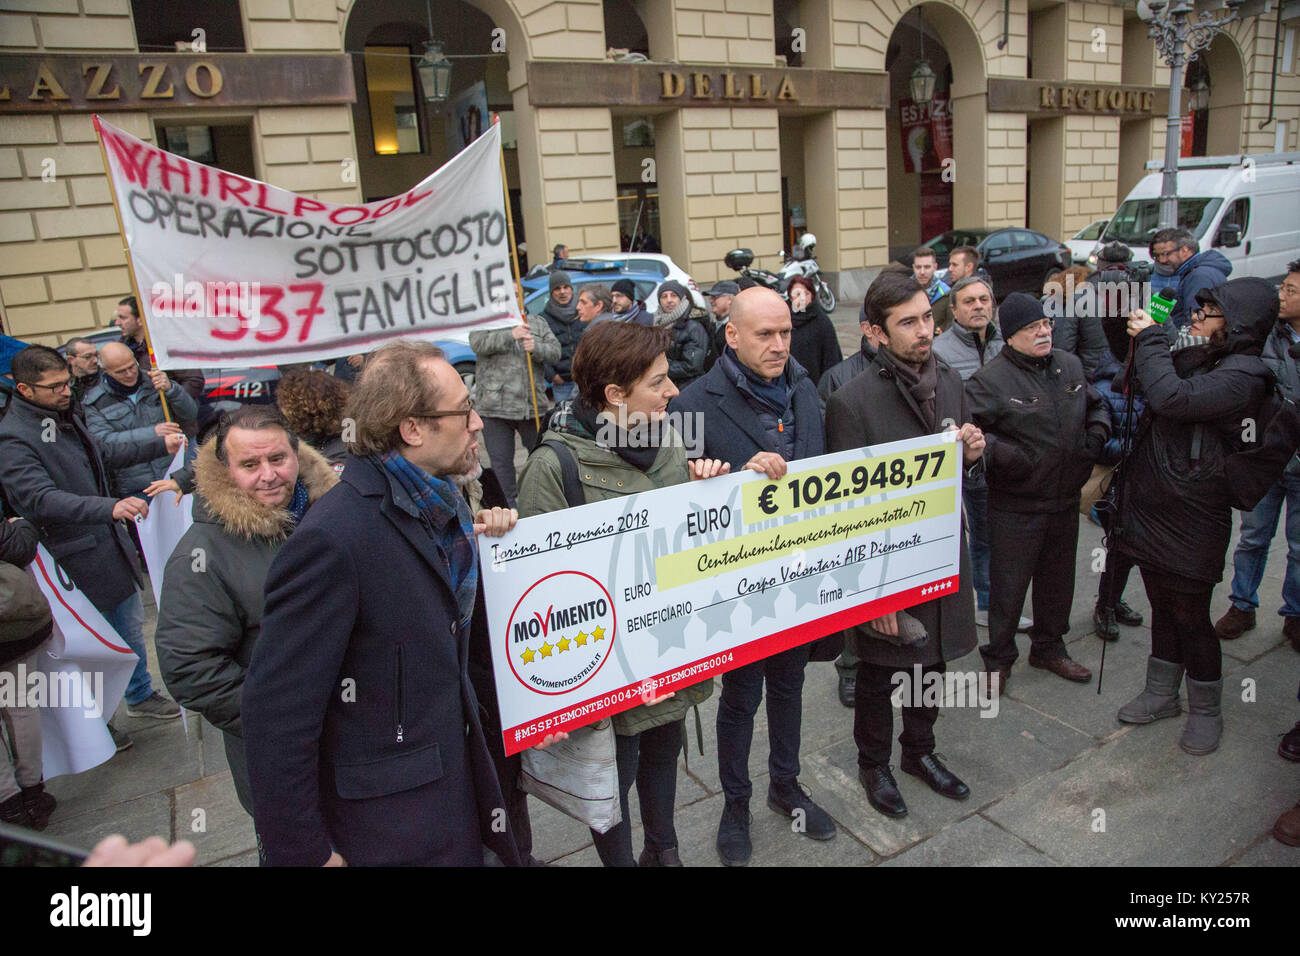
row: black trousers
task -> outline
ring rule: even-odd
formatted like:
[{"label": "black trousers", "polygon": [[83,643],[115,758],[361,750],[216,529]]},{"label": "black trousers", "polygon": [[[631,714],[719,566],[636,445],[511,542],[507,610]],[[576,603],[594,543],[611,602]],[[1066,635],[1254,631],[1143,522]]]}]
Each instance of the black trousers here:
[{"label": "black trousers", "polygon": [[628,799],[632,783],[636,783],[644,832],[645,848],[658,851],[677,847],[677,839],[673,819],[678,754],[682,745],[684,721],[675,721],[632,735],[616,735],[616,757],[620,795],[621,822],[602,835],[592,831],[593,841],[605,867],[631,867],[637,865],[633,854]]},{"label": "black trousers", "polygon": [[1010,667],[1018,657],[1014,636],[1031,581],[1033,585],[1031,644],[1030,656],[1040,661],[1068,657],[1062,637],[1068,630],[1074,588],[1079,515],[1076,505],[1051,514],[1007,512],[989,503],[990,575],[989,643],[980,649],[987,668]]},{"label": "black trousers", "polygon": [[[901,671],[913,675],[912,669],[859,662],[857,675],[854,718],[854,737],[858,752],[859,765],[864,768],[888,765],[892,749],[893,709],[890,700],[895,690],[894,673]],[[934,726],[938,716],[938,706],[912,706],[912,701],[905,695],[902,710],[902,730],[899,739],[904,757],[920,757],[932,753],[935,747]],[[945,665],[941,662],[924,667],[921,674],[944,673]]]},{"label": "black trousers", "polygon": [[1190,679],[1205,682],[1217,681],[1222,677],[1220,644],[1211,617],[1212,585],[1143,567],[1141,573],[1151,607],[1152,655],[1163,660],[1184,664]]},{"label": "black trousers", "polygon": [[483,437],[492,467],[511,508],[516,507],[517,483],[515,464],[515,433],[519,434],[526,450],[531,448],[539,436],[536,425],[532,417],[517,420],[483,417]]}]

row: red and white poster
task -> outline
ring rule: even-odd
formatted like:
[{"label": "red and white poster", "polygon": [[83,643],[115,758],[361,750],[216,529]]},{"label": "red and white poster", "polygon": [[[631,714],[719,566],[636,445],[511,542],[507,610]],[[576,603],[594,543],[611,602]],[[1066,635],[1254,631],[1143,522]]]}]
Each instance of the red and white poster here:
[{"label": "red and white poster", "polygon": [[352,206],[329,203],[184,159],[133,137],[96,117],[158,365],[162,369],[307,362],[370,351],[392,340],[464,338],[471,330],[504,327],[521,322],[513,283],[500,166],[500,127],[492,126],[469,146],[411,190],[386,200]]},{"label": "red and white poster", "polygon": [[899,104],[899,120],[905,171],[909,173],[942,171],[944,161],[952,159],[952,123],[951,102],[944,94],[937,94],[930,103],[917,103],[910,99],[901,100]]}]

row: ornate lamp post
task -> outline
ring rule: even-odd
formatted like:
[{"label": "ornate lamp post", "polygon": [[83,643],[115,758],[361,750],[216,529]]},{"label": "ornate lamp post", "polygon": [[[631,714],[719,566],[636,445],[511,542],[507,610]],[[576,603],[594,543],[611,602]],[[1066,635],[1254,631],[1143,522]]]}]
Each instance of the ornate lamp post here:
[{"label": "ornate lamp post", "polygon": [[1209,46],[1224,27],[1236,20],[1243,0],[1224,0],[1227,14],[1217,18],[1209,11],[1201,13],[1198,19],[1189,21],[1189,14],[1194,13],[1194,4],[1188,0],[1138,0],[1137,9],[1139,17],[1149,25],[1149,35],[1155,39],[1158,53],[1170,69],[1170,90],[1159,222],[1160,229],[1176,227],[1178,223],[1177,196],[1177,173],[1181,135],[1181,95],[1187,62]]}]

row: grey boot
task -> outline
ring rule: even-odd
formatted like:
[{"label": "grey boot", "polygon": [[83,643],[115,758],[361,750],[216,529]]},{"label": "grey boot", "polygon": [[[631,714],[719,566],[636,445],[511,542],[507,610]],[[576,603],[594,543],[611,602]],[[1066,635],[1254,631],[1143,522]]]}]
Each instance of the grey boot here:
[{"label": "grey boot", "polygon": [[1188,693],[1188,719],[1179,743],[1185,752],[1198,756],[1209,754],[1218,747],[1223,727],[1221,704],[1223,680],[1208,682],[1196,681],[1188,677],[1186,682]]},{"label": "grey boot", "polygon": [[1121,708],[1118,713],[1118,719],[1122,722],[1134,724],[1147,724],[1159,719],[1175,716],[1181,712],[1178,690],[1184,675],[1184,665],[1149,656],[1145,689],[1135,698]]}]

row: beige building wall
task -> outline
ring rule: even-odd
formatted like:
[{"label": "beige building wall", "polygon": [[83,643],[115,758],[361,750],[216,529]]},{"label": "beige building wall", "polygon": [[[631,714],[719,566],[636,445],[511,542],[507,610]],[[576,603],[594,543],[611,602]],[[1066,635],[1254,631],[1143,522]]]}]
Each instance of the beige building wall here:
[{"label": "beige building wall", "polygon": [[660,219],[664,250],[703,286],[732,275],[722,262],[725,253],[738,246],[749,246],[761,257],[772,243],[781,241],[780,151],[777,111],[773,109],[719,108],[679,109],[656,117]]}]

